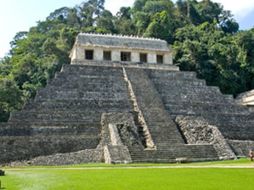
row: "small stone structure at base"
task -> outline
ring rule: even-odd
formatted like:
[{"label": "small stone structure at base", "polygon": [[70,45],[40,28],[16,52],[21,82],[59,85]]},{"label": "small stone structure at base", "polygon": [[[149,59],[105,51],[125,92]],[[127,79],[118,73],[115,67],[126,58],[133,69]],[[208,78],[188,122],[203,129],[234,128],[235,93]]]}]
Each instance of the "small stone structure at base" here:
[{"label": "small stone structure at base", "polygon": [[209,124],[205,119],[200,117],[186,116],[177,116],[176,118],[176,122],[179,126],[188,144],[212,144],[218,155],[220,159],[236,159],[236,155],[235,154],[232,150],[228,143],[216,126],[210,125]]}]

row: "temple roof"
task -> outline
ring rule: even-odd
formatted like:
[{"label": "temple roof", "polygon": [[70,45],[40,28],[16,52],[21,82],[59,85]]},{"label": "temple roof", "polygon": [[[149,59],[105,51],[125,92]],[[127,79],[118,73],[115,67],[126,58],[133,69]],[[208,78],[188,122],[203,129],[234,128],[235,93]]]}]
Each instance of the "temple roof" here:
[{"label": "temple roof", "polygon": [[129,36],[114,35],[108,34],[95,34],[85,33],[81,33],[77,36],[76,41],[76,43],[86,45],[96,46],[107,47],[117,47],[121,48],[140,49],[148,50],[165,51],[169,51],[169,48],[167,42],[163,40],[152,38],[148,38]]}]

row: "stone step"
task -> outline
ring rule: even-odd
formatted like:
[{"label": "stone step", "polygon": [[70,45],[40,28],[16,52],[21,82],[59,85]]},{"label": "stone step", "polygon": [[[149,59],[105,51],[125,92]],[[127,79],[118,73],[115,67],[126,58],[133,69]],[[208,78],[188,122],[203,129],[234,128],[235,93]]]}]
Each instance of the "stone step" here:
[{"label": "stone step", "polygon": [[175,85],[171,80],[170,83],[164,83],[167,85],[154,83],[156,89],[162,93],[170,93],[178,91],[178,92],[185,93],[189,92],[192,93],[203,93],[217,95],[222,95],[219,88],[218,87],[210,86],[199,86],[191,85],[193,86],[181,85]]},{"label": "stone step", "polygon": [[151,109],[144,110],[144,117],[147,122],[149,122],[149,123],[151,126],[158,125],[160,126],[165,125],[165,127],[168,127],[168,125],[174,125],[173,121],[171,121],[170,116],[166,110],[163,110],[151,108]]},{"label": "stone step", "polygon": [[[182,143],[183,140],[175,124],[171,119],[162,102],[158,93],[154,87],[152,83],[144,71],[140,70],[130,69],[126,69],[127,75],[132,85],[133,90],[136,97],[137,104],[143,115],[145,121],[148,127],[150,134],[152,138],[155,142],[164,141],[171,143]],[[164,134],[160,133],[161,136],[165,135],[166,138],[160,137],[157,133],[153,135],[153,130],[151,130],[154,126],[158,126],[159,125],[162,131],[165,131]]]},{"label": "stone step", "polygon": [[218,121],[221,123],[227,122],[228,120],[228,123],[232,122],[236,122],[236,123],[238,122],[239,124],[247,122],[247,123],[254,122],[254,113],[246,114],[238,114],[240,113],[236,114],[233,113],[227,114],[226,113],[222,114],[218,113],[208,114],[209,113],[205,114],[204,112],[203,116],[206,118],[210,118],[208,119]]},{"label": "stone step", "polygon": [[31,102],[25,105],[23,109],[26,110],[38,110],[36,109],[42,110],[46,109],[53,110],[61,110],[59,111],[66,110],[84,110],[88,108],[91,110],[91,108],[94,110],[102,109],[104,110],[117,109],[115,110],[124,109],[122,110],[130,109],[131,111],[131,106],[129,101],[124,100],[116,101],[110,100],[112,101],[93,100],[89,100],[85,101],[77,100],[70,101],[68,100],[64,101],[59,100],[61,101],[48,101],[44,102],[44,101]]},{"label": "stone step", "polygon": [[171,79],[176,80],[180,78],[183,79],[195,79],[196,77],[196,73],[194,72],[177,71],[171,71],[155,70],[145,70],[149,77],[150,78],[156,78],[167,79]]},{"label": "stone step", "polygon": [[177,86],[172,83],[170,88],[168,85],[168,89],[166,86],[162,85],[157,85],[155,82],[154,84],[157,90],[161,93],[173,93],[175,92],[187,94],[189,93],[196,94],[207,94],[215,96],[216,95],[222,95],[218,87],[206,86],[187,86],[181,85],[183,86]]},{"label": "stone step", "polygon": [[[70,114],[71,114],[79,112],[88,112],[92,110],[92,111],[97,112],[102,114],[103,113],[108,113],[115,112],[113,113],[122,112],[132,112],[132,111],[131,107],[123,107],[119,105],[118,109],[117,107],[105,108],[107,107],[99,108],[100,107],[91,109],[90,107],[74,108],[69,108],[71,109],[66,108],[62,109],[56,108],[49,109],[51,108],[42,108],[26,110],[26,111],[30,111],[37,112],[38,114],[42,113],[46,113],[46,112],[54,114],[56,112],[65,112],[67,109]],[[93,117],[92,115],[91,118]]]},{"label": "stone step", "polygon": [[34,102],[43,102],[60,101],[104,101],[102,102],[111,101],[124,101],[128,100],[129,102],[129,100],[125,98],[127,97],[119,97],[118,99],[110,97],[111,98],[101,97],[103,98],[94,97],[90,98],[92,97],[84,97],[80,98],[76,97],[63,97],[59,98],[59,97],[54,99],[42,97],[36,98],[35,96]]},{"label": "stone step", "polygon": [[112,100],[112,99],[117,100],[124,100],[122,99],[128,100],[128,94],[124,92],[115,92],[117,93],[109,92],[111,93],[103,92],[99,92],[93,91],[95,92],[90,91],[90,92],[85,91],[83,92],[73,91],[69,91],[68,93],[64,91],[56,91],[49,94],[48,94],[45,92],[40,92],[40,93],[36,95],[35,100],[48,100],[46,99],[55,100],[66,100],[64,99],[71,100]]},{"label": "stone step", "polygon": [[84,127],[84,126],[77,128],[78,127],[54,126],[46,126],[26,127],[9,127],[5,126],[7,127],[1,127],[0,130],[0,135],[1,137],[6,136],[20,136],[49,135],[78,135],[76,136],[82,135],[86,135],[90,137],[94,136],[97,138],[99,138],[100,130],[101,132],[101,128],[100,126],[94,127]]},{"label": "stone step", "polygon": [[[100,121],[86,121],[84,124],[84,121],[75,120],[75,121],[70,120],[68,121],[58,120],[60,121],[50,120],[32,120],[21,122],[23,121],[13,121],[9,120],[7,123],[10,123],[11,127],[26,126],[33,126],[31,127],[40,126],[73,126],[77,126],[81,125],[90,126],[100,125],[101,127]],[[0,123],[1,125],[5,125],[6,123]]]},{"label": "stone step", "polygon": [[169,102],[171,102],[175,100],[178,101],[188,101],[199,102],[197,101],[208,102],[221,103],[227,104],[233,103],[233,99],[232,96],[214,96],[214,94],[210,93],[200,93],[200,94],[196,92],[183,93],[183,92],[172,92],[163,94],[162,92],[161,96],[164,103],[165,104],[167,104],[169,100]]},{"label": "stone step", "polygon": [[207,150],[207,151],[203,153],[198,151],[194,152],[187,151],[187,154],[186,151],[187,150],[182,150],[183,152],[185,151],[185,153],[176,153],[176,151],[157,151],[153,153],[143,153],[145,154],[140,153],[136,154],[134,153],[130,153],[131,157],[135,160],[142,159],[152,159],[156,162],[157,159],[175,159],[184,157],[188,159],[193,158],[204,158],[202,159],[209,158],[217,158],[218,160],[218,157],[216,153],[211,153],[211,151]]},{"label": "stone step", "polygon": [[193,87],[191,86],[199,87],[206,86],[206,82],[205,80],[197,79],[189,80],[191,79],[185,80],[187,79],[183,80],[172,80],[168,81],[167,79],[164,80],[160,78],[152,78],[152,80],[154,84],[168,88],[169,88],[174,85],[177,86]]},{"label": "stone step", "polygon": [[163,160],[174,159],[183,157],[189,159],[201,159],[203,158],[218,159],[218,158],[217,154],[212,145],[173,145],[175,146],[170,146],[163,148],[165,149],[151,150],[143,150],[143,151],[131,149],[129,150],[132,158],[132,160],[136,161],[141,160],[141,161],[148,160],[154,162]]},{"label": "stone step", "polygon": [[99,86],[106,85],[110,86],[111,85],[123,85],[125,84],[123,78],[124,77],[119,77],[101,78],[86,78],[76,77],[75,79],[67,78],[69,79],[57,78],[52,80],[48,85],[51,86],[60,86],[62,87],[74,85],[78,85],[82,87],[84,87],[89,84],[91,85],[93,84]]},{"label": "stone step", "polygon": [[[208,104],[221,105],[226,105],[230,107],[231,106],[237,106],[235,107],[239,106],[233,102],[229,99],[230,100],[225,100],[225,99],[221,101],[217,100],[218,99],[213,99],[212,101],[212,99],[204,101],[202,100],[198,100],[184,99],[186,100],[177,99],[174,104],[177,105],[181,105],[182,102],[184,102],[184,103],[192,105],[201,104],[210,105]],[[171,105],[174,100],[170,99],[164,99],[164,103],[165,107],[167,107]],[[243,109],[244,110],[245,110],[244,106]]]},{"label": "stone step", "polygon": [[[219,127],[220,126],[243,126],[251,124],[254,126],[254,120],[253,116],[250,116],[242,114],[223,114],[217,113],[219,114],[213,113],[209,114],[205,113],[204,114],[196,115],[191,114],[181,115],[183,116],[192,116],[199,117],[201,116],[207,120],[210,124],[215,125]],[[171,114],[171,117],[174,118],[179,115],[176,114]],[[182,114],[178,114],[180,115]]]},{"label": "stone step", "polygon": [[58,111],[52,112],[54,111],[42,112],[36,112],[21,110],[23,111],[11,113],[11,115],[9,121],[41,121],[45,120],[58,121],[67,121],[65,122],[71,121],[75,121],[92,122],[96,122],[100,121],[102,112],[96,112],[92,111],[88,112],[76,112],[62,111]]},{"label": "stone step", "polygon": [[236,104],[233,102],[230,103],[232,104],[228,104],[228,102],[224,102],[206,101],[199,101],[185,100],[187,101],[178,100],[170,101],[172,100],[167,100],[167,104],[164,105],[167,107],[173,106],[186,107],[191,107],[195,108],[200,106],[206,108],[206,107],[210,107],[211,110],[216,109],[225,109],[225,111],[229,109],[234,110],[241,112],[241,111],[243,112],[250,113],[249,109],[244,106],[237,104]]},{"label": "stone step", "polygon": [[97,71],[89,70],[89,69],[82,72],[78,75],[75,73],[71,74],[67,72],[60,72],[55,75],[55,79],[61,79],[69,81],[76,81],[78,79],[87,80],[91,79],[93,80],[97,79],[99,80],[103,79],[108,80],[113,80],[115,78],[123,78],[123,75],[122,70],[119,70],[115,72],[104,72],[102,71],[101,73]]},{"label": "stone step", "polygon": [[127,90],[126,83],[124,83],[120,85],[116,83],[111,83],[113,84],[107,83],[82,83],[84,84],[76,83],[68,83],[70,84],[58,85],[55,86],[49,85],[45,88],[39,90],[38,93],[39,93],[42,91],[46,91],[48,92],[53,91],[57,91],[61,90],[66,91],[74,90],[81,91],[92,91],[105,92],[103,91],[112,92],[116,92],[125,91]]},{"label": "stone step", "polygon": [[81,74],[85,75],[85,74],[89,75],[93,74],[94,75],[102,75],[106,74],[108,75],[112,73],[122,73],[122,68],[113,67],[109,67],[93,66],[88,66],[70,65],[64,65],[61,72],[68,74]]},{"label": "stone step", "polygon": [[38,128],[47,127],[45,128],[49,127],[56,128],[54,127],[67,128],[72,128],[76,129],[83,128],[99,128],[102,126],[99,124],[95,124],[97,123],[92,124],[88,124],[80,122],[67,122],[69,123],[53,122],[43,123],[39,122],[35,123],[25,122],[14,122],[8,121],[10,122],[0,122],[0,128],[13,128],[11,127],[16,128],[33,128],[40,127]]},{"label": "stone step", "polygon": [[185,102],[178,101],[180,102],[174,101],[176,102],[171,101],[173,102],[167,102],[166,106],[165,104],[166,109],[173,113],[176,112],[186,114],[184,113],[200,114],[204,112],[210,113],[213,112],[224,114],[236,113],[239,114],[249,114],[249,110],[244,108],[244,107],[236,105],[237,104],[223,104],[205,103],[201,102],[197,103]]},{"label": "stone step", "polygon": [[55,87],[57,88],[52,87],[41,89],[37,92],[37,96],[44,96],[45,94],[48,96],[58,94],[77,94],[81,96],[83,94],[91,94],[96,93],[96,95],[100,94],[104,95],[106,94],[113,95],[119,93],[127,93],[127,88],[125,87],[119,88],[115,88],[105,87],[107,88],[95,86],[94,87],[90,86],[89,88],[77,88]]}]

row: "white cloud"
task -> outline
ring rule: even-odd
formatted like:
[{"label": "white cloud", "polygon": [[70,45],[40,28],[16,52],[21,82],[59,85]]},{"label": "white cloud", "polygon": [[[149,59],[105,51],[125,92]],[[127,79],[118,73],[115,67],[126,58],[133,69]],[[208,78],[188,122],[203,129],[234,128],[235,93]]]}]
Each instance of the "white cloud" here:
[{"label": "white cloud", "polygon": [[114,14],[116,14],[122,6],[123,7],[132,6],[134,2],[134,0],[106,0],[105,3],[105,8],[109,10]]}]

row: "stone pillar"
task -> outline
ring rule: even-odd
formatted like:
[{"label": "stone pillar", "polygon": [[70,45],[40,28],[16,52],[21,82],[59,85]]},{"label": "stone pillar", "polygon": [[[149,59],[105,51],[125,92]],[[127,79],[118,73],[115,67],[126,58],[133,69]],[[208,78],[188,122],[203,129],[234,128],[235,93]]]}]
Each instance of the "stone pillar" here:
[{"label": "stone pillar", "polygon": [[71,55],[70,56],[72,62],[74,60],[77,59],[77,52],[76,54],[77,50],[76,52],[76,46],[72,49]]},{"label": "stone pillar", "polygon": [[164,64],[173,64],[172,55],[171,53],[168,53],[164,55]]},{"label": "stone pillar", "polygon": [[140,61],[139,53],[137,52],[131,52],[131,62],[135,62],[133,63],[137,62],[141,62]]},{"label": "stone pillar", "polygon": [[111,55],[112,57],[112,61],[120,61],[121,60],[120,57],[120,51],[118,50],[112,50]]},{"label": "stone pillar", "polygon": [[101,48],[94,48],[94,60],[97,61],[103,61],[103,49]]},{"label": "stone pillar", "polygon": [[77,44],[76,51],[76,59],[79,60],[85,60],[85,52],[84,48],[78,45]]},{"label": "stone pillar", "polygon": [[147,56],[147,62],[149,63],[153,63],[153,64],[157,63],[156,53],[148,53]]}]

